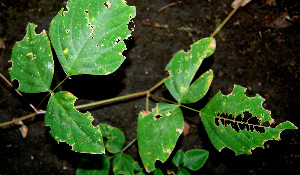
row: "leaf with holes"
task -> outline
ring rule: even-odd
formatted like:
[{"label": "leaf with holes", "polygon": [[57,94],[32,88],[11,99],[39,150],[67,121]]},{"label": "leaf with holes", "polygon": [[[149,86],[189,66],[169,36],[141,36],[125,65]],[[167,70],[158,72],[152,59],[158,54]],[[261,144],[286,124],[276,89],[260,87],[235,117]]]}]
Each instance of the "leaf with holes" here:
[{"label": "leaf with holes", "polygon": [[259,94],[254,97],[247,97],[245,94],[246,88],[236,85],[235,85],[232,93],[228,95],[223,95],[219,91],[212,99],[200,112],[201,117],[207,133],[211,141],[217,150],[221,151],[225,147],[232,149],[237,155],[244,154],[251,154],[251,150],[255,149],[256,147],[260,147],[264,148],[264,142],[274,139],[279,141],[281,132],[286,129],[298,129],[295,125],[288,121],[280,124],[274,128],[268,126],[274,122],[270,115],[272,113],[266,110],[261,106],[264,100]]},{"label": "leaf with holes", "polygon": [[52,21],[50,27],[50,36],[54,49],[65,72],[68,76],[81,74],[104,75],[114,72],[123,62],[125,58],[122,53],[126,48],[125,43],[122,41],[130,36],[131,31],[128,30],[128,23],[135,15],[135,7],[131,7],[126,4],[124,0],[116,0],[112,1],[102,0],[70,0],[67,5],[67,11],[61,10]]},{"label": "leaf with holes", "polygon": [[103,137],[107,138],[107,143],[106,141],[105,148],[111,153],[117,153],[121,151],[125,143],[125,137],[122,131],[115,127],[113,127],[107,124],[100,124],[101,132]]},{"label": "leaf with holes", "polygon": [[172,59],[166,67],[166,69],[169,73],[169,77],[165,80],[165,84],[168,89],[174,98],[180,103],[184,104],[193,103],[201,99],[207,92],[209,88],[213,78],[213,73],[211,69],[198,78],[195,82],[191,83],[197,71],[205,58],[206,58],[213,54],[216,46],[216,42],[214,38],[205,38],[198,41],[191,45],[191,50],[188,52],[180,51],[174,55]]},{"label": "leaf with holes", "polygon": [[178,105],[158,103],[156,107],[150,112],[141,112],[138,117],[138,121],[137,132],[139,153],[145,168],[147,172],[155,171],[155,161],[159,160],[164,163],[168,158],[173,150],[178,139],[183,130],[184,122],[182,111]]},{"label": "leaf with holes", "polygon": [[13,68],[9,69],[11,80],[17,79],[19,82],[19,91],[27,93],[38,93],[40,92],[49,91],[53,76],[54,68],[53,56],[51,51],[50,42],[44,29],[42,33],[38,34],[35,33],[35,28],[38,26],[29,22],[27,26],[27,31],[26,35],[22,41],[16,43],[13,48],[11,57],[12,67]]},{"label": "leaf with holes", "polygon": [[84,113],[86,114],[81,113],[74,108],[74,104],[76,97],[72,94],[65,91],[52,94],[49,100],[45,116],[45,125],[50,126],[50,134],[54,137],[56,141],[61,142],[65,142],[72,146],[72,149],[77,152],[86,153],[90,153],[103,154],[105,150],[103,145],[103,141],[101,131],[99,126],[95,127],[91,124],[93,118],[89,112]]}]

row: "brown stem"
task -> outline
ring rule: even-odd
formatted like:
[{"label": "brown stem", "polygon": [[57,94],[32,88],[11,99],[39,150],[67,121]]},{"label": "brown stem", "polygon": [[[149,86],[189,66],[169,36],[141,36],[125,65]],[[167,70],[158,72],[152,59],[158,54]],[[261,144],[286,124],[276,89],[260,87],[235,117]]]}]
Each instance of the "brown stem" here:
[{"label": "brown stem", "polygon": [[45,111],[41,110],[40,110],[38,111],[37,111],[26,116],[21,117],[16,119],[14,119],[11,121],[6,122],[4,123],[0,123],[0,127],[1,127],[5,126],[10,125],[19,121],[22,121],[33,117],[40,114],[45,114]]},{"label": "brown stem", "polygon": [[109,99],[98,101],[81,105],[76,106],[73,108],[78,109],[80,109],[89,107],[93,107],[95,106],[109,103],[114,102],[125,100],[126,100],[143,96],[147,95],[153,91],[161,85],[163,84],[165,79],[162,80],[154,86],[148,90],[140,92],[127,95],[122,96]]},{"label": "brown stem", "polygon": [[238,6],[231,11],[231,12],[225,19],[215,30],[211,35],[210,37],[214,37],[222,28],[234,14],[239,8],[243,2],[245,0],[242,0],[238,5]]},{"label": "brown stem", "polygon": [[[150,94],[150,93],[163,84],[165,79],[163,79],[158,83],[148,90],[141,92],[136,93],[123,96],[113,98],[99,101],[86,104],[80,105],[73,107],[76,109],[80,109],[90,107],[94,107],[94,106],[108,103],[115,102],[123,100],[130,99],[146,95]],[[14,119],[11,121],[3,123],[0,124],[0,127],[6,126],[22,120],[25,120],[33,117],[39,114],[45,114],[45,112],[44,110],[40,110],[20,118]]]},{"label": "brown stem", "polygon": [[0,76],[4,82],[5,82],[8,87],[9,88],[14,89],[17,94],[21,97],[27,102],[28,102],[30,107],[36,112],[38,112],[38,110],[33,106],[35,105],[32,105],[29,101],[25,99],[21,92],[13,87],[13,85],[9,82],[11,81],[8,81],[0,72]]}]

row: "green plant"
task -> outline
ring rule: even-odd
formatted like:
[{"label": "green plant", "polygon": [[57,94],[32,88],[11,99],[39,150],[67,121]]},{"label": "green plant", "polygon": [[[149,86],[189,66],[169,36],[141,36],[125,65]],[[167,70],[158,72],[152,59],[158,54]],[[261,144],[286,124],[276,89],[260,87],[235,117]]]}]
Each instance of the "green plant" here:
[{"label": "green plant", "polygon": [[[120,171],[114,169],[115,173],[128,173],[132,174],[134,170],[141,172],[141,167],[131,158],[122,151],[124,144],[124,137],[117,129],[102,124],[96,127],[91,124],[92,118],[89,112],[82,114],[76,110],[87,106],[91,106],[103,103],[104,101],[74,107],[75,96],[66,91],[54,92],[57,88],[50,89],[54,67],[49,39],[44,31],[37,36],[34,31],[35,24],[28,24],[27,34],[23,40],[15,45],[11,59],[13,66],[10,70],[11,80],[17,79],[20,85],[19,90],[26,93],[36,93],[48,91],[51,95],[46,112],[33,107],[35,111],[34,115],[45,113],[45,124],[51,127],[51,135],[58,141],[66,142],[73,146],[73,150],[78,152],[102,154],[105,149],[109,152],[116,154],[113,162],[125,168]],[[50,39],[60,62],[66,74],[66,80],[71,76],[82,74],[101,75],[109,74],[115,71],[125,59],[121,54],[125,48],[123,41],[131,34],[126,25],[135,15],[135,7],[129,7],[120,0],[111,2],[96,1],[92,3],[83,1],[69,1],[67,13],[61,10],[53,20],[50,27]],[[145,169],[149,172],[155,169],[154,162],[158,160],[165,162],[172,152],[179,137],[183,130],[183,114],[180,107],[190,108],[185,105],[196,102],[206,94],[213,78],[213,71],[209,70],[194,81],[195,75],[203,60],[211,55],[215,51],[216,43],[212,36],[193,43],[189,52],[180,51],[174,56],[165,69],[169,72],[169,76],[147,91],[105,101],[114,101],[144,95],[148,102],[149,96],[156,97],[150,93],[159,86],[164,83],[176,101],[171,104],[160,103],[151,111],[147,109],[139,114],[137,131],[139,150]],[[259,146],[263,147],[265,140],[278,139],[281,132],[285,129],[297,129],[292,123],[286,122],[274,128],[262,125],[265,122],[271,124],[273,121],[268,110],[263,109],[261,105],[264,99],[258,95],[249,99],[245,94],[245,88],[236,85],[231,95],[224,96],[220,93],[216,94],[212,100],[199,112],[207,132],[214,146],[219,150],[225,147],[232,149],[236,154],[251,154],[251,150]],[[182,158],[183,153],[179,153],[173,158],[174,162],[184,162],[175,164],[178,168],[182,165],[194,171]],[[100,156],[105,168],[109,163],[107,156]],[[254,125],[248,122],[251,118],[259,120],[259,124]],[[187,169],[181,168],[177,172],[186,174]],[[104,146],[102,137],[106,137],[108,140]],[[108,172],[107,167],[100,171]]]}]

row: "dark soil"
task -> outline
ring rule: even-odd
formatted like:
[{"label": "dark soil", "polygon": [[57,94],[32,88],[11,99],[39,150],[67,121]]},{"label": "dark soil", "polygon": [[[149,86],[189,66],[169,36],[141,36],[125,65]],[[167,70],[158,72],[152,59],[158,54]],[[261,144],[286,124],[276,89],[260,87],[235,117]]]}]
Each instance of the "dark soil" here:
[{"label": "dark soil", "polygon": [[[288,120],[300,127],[299,112],[300,71],[299,52],[299,2],[294,0],[277,0],[275,6],[271,6],[262,0],[254,1],[239,10],[220,32],[216,37],[217,45],[215,53],[202,64],[200,72],[210,69],[214,70],[214,79],[208,94],[204,99],[191,107],[200,109],[220,90],[225,94],[231,93],[234,83],[248,88],[247,93],[252,96],[258,93],[267,100],[262,105],[271,112],[277,124]],[[61,89],[70,91],[79,98],[75,104],[79,104],[147,90],[168,75],[163,70],[174,54],[181,49],[188,50],[190,44],[204,37],[208,37],[231,10],[231,0],[207,1],[187,0],[157,12],[160,8],[176,1],[172,0],[154,0],[150,1],[128,0],[128,4],[136,6],[137,15],[134,20],[135,28],[131,38],[126,43],[129,50],[124,53],[127,57],[121,68],[111,75],[107,76],[76,76],[64,83]],[[214,148],[207,136],[198,114],[184,110],[185,119],[191,126],[190,132],[186,137],[181,136],[177,144],[176,150],[181,148],[185,151],[196,148],[203,148],[210,152],[208,160],[204,167],[193,174],[277,174],[281,173],[290,174],[299,174],[299,148],[300,144],[299,130],[289,130],[282,132],[280,141],[269,141],[265,143],[265,149],[256,148],[251,156],[235,156],[233,151],[226,149],[219,152]],[[71,147],[64,143],[58,143],[47,133],[50,129],[44,125],[43,115],[24,122],[29,129],[28,137],[23,138],[17,126],[4,127],[0,129],[0,174],[74,174],[81,158],[86,155],[71,151]],[[66,1],[34,0],[3,0],[0,4],[0,39],[6,38],[5,49],[0,49],[1,53],[0,62],[1,73],[9,80],[8,68],[12,66],[8,62],[14,44],[25,36],[25,31],[28,21],[39,25],[35,32],[40,33],[44,28],[48,33],[50,23],[61,7],[65,7]],[[107,123],[124,131],[128,143],[136,137],[137,116],[141,110],[145,109],[145,97],[97,107],[90,110],[95,120],[92,124]],[[26,102],[10,89],[2,82],[0,86],[0,123],[5,122],[21,116],[27,115],[33,112]],[[45,94],[28,94],[24,97],[37,106]],[[56,58],[56,66],[54,84],[61,81],[65,76]],[[137,147],[135,143],[126,153],[139,160]],[[166,89],[163,85],[154,93],[167,98],[171,98]],[[150,108],[154,107],[156,100],[151,100]],[[286,20],[285,16],[290,16],[290,23]],[[165,168],[170,168],[168,162]]]}]

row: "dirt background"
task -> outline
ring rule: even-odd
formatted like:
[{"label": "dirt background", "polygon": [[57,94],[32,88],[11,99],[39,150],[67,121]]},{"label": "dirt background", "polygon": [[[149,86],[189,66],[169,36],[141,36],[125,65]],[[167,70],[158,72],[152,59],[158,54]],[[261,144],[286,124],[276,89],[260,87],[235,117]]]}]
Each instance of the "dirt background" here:
[{"label": "dirt background", "polygon": [[[225,94],[229,94],[235,84],[250,88],[247,92],[250,95],[259,94],[265,98],[264,107],[272,112],[272,116],[277,124],[288,120],[300,127],[299,112],[299,78],[300,74],[299,61],[299,2],[294,0],[281,0],[274,1],[255,0],[238,11],[219,33],[216,37],[217,47],[214,55],[207,59],[200,68],[200,73],[212,68],[214,72],[214,79],[208,94],[198,103],[191,106],[200,110],[219,89]],[[127,57],[121,68],[111,75],[107,76],[76,76],[64,83],[61,89],[70,91],[79,98],[75,104],[84,103],[147,90],[166,76],[165,67],[175,53],[181,49],[188,50],[190,44],[204,37],[208,37],[231,10],[231,0],[184,0],[159,12],[160,8],[177,1],[171,0],[154,0],[150,1],[128,0],[128,4],[136,6],[137,15],[134,20],[135,28],[131,38],[126,43],[129,50],[124,53]],[[208,150],[210,154],[207,162],[203,168],[192,174],[260,174],[299,173],[299,130],[292,130],[284,131],[281,136],[281,141],[270,141],[265,144],[266,149],[256,148],[251,156],[235,156],[233,151],[225,149],[220,153],[213,147],[207,136],[198,114],[184,110],[185,119],[191,127],[189,134],[185,137],[181,136],[175,150],[181,149],[185,151],[196,148],[202,148]],[[0,174],[75,174],[77,168],[82,157],[87,155],[71,151],[69,145],[62,143],[58,144],[48,133],[50,129],[44,126],[43,115],[24,122],[29,130],[27,137],[23,139],[18,126],[12,126],[0,128]],[[14,43],[23,39],[27,23],[31,22],[39,25],[35,32],[40,33],[44,28],[48,33],[50,23],[61,7],[66,6],[66,1],[42,0],[2,0],[0,4],[0,39],[5,40],[5,49],[0,48],[1,53],[0,62],[1,73],[9,80],[8,68],[12,65],[8,63]],[[137,118],[139,111],[145,109],[145,97],[98,107],[89,109],[96,120],[92,124],[107,123],[119,128],[124,132],[128,143],[136,137]],[[0,122],[10,121],[14,118],[30,114],[32,110],[25,101],[1,82],[0,89]],[[55,56],[56,66],[53,85],[62,80],[65,76]],[[37,106],[45,94],[28,94],[24,97]],[[136,142],[126,152],[139,161]],[[171,98],[164,85],[154,93],[167,98]],[[154,107],[156,101],[151,99],[150,108]],[[165,168],[172,168],[168,162],[165,166],[156,164]],[[46,107],[44,103],[42,110]]]}]

